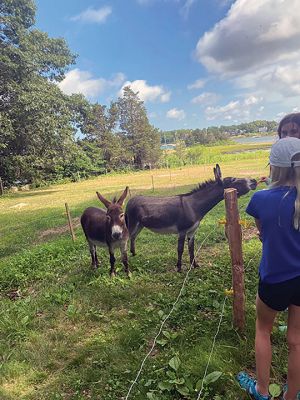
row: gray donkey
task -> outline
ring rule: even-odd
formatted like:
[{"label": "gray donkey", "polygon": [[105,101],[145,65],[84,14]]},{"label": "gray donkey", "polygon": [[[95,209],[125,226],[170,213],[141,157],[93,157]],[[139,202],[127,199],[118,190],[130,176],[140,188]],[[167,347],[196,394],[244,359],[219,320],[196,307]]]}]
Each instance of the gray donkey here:
[{"label": "gray donkey", "polygon": [[217,163],[214,172],[215,180],[210,180],[203,183],[189,193],[165,197],[145,196],[135,196],[128,201],[126,209],[126,222],[130,237],[130,252],[135,256],[135,241],[137,236],[144,227],[149,229],[154,232],[162,234],[178,234],[178,244],[177,251],[178,253],[177,266],[178,273],[181,271],[183,250],[185,238],[188,237],[188,246],[191,266],[198,267],[194,257],[194,236],[200,222],[207,213],[224,198],[224,189],[229,188],[236,188],[239,196],[243,195],[256,188],[257,184],[256,179],[238,178],[229,177],[222,179],[220,167]]}]

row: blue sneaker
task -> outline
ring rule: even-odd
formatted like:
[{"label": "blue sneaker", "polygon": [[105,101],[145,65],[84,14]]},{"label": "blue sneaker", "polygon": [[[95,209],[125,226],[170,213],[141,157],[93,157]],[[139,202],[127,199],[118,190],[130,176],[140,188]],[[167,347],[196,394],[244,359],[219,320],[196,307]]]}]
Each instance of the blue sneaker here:
[{"label": "blue sneaker", "polygon": [[245,372],[243,371],[244,372],[240,372],[237,376],[237,380],[239,384],[252,398],[256,400],[270,400],[270,396],[264,396],[257,392],[256,387],[256,381],[252,378]]}]

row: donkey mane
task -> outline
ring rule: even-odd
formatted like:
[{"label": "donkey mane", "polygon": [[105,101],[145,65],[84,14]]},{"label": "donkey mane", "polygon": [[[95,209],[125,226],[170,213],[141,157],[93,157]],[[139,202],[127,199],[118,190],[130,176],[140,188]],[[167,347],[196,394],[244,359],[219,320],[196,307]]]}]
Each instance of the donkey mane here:
[{"label": "donkey mane", "polygon": [[180,195],[182,196],[188,196],[206,188],[211,185],[216,183],[216,181],[212,179],[210,179],[198,184],[198,186],[190,191],[190,192]]}]

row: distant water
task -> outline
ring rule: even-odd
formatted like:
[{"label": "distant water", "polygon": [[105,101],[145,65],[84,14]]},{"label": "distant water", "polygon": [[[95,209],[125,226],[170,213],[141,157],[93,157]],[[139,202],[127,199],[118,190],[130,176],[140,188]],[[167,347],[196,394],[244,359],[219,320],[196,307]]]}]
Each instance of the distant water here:
[{"label": "distant water", "polygon": [[237,143],[245,144],[250,143],[274,143],[278,138],[278,136],[261,136],[259,137],[236,137],[238,138],[233,137],[232,139]]},{"label": "distant water", "polygon": [[172,150],[177,146],[174,144],[164,144],[159,147],[163,150]]}]

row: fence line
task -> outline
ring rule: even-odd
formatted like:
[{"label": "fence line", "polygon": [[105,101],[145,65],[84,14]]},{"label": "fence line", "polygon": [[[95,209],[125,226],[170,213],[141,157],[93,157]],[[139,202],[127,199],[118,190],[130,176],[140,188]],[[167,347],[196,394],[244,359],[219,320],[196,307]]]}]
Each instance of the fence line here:
[{"label": "fence line", "polygon": [[143,367],[146,361],[152,352],[156,344],[156,342],[158,338],[161,333],[166,322],[170,317],[175,308],[175,307],[179,301],[186,283],[188,279],[189,274],[193,267],[192,267],[195,259],[204,243],[211,234],[217,229],[217,224],[208,234],[201,243],[197,250],[195,255],[186,274],[182,285],[178,295],[170,311],[166,317],[163,320],[161,324],[158,332],[155,337],[153,341],[153,343],[149,351],[146,355],[142,362],[136,377],[132,383],[124,400],[128,400],[130,394],[134,386],[137,382],[140,375],[143,369]]}]

